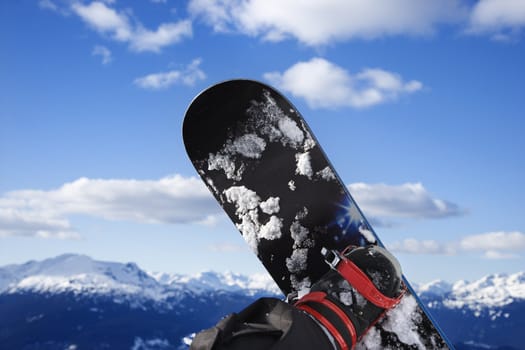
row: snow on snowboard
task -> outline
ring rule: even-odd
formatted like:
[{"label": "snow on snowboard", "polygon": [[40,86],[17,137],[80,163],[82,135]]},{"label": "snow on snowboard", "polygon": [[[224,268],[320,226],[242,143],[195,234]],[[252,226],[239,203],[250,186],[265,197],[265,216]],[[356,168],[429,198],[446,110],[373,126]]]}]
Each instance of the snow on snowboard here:
[{"label": "snow on snowboard", "polygon": [[[350,245],[365,246],[370,244],[383,246],[331,165],[303,118],[291,103],[276,90],[259,82],[248,80],[230,80],[210,87],[195,98],[186,112],[183,128],[184,141],[188,155],[201,177],[285,295],[306,290],[330,269],[321,252],[322,247],[340,251]],[[398,306],[387,312],[382,318],[357,344],[357,349],[452,349],[405,280],[408,289]]]}]

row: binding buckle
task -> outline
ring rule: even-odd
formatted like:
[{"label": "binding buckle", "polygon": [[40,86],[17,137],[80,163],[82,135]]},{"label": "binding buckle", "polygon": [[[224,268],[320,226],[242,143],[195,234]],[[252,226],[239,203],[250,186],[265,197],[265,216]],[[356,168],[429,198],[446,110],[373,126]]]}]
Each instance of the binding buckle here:
[{"label": "binding buckle", "polygon": [[335,250],[328,250],[327,248],[323,247],[322,246],[321,252],[321,256],[322,254],[325,260],[325,261],[332,269],[337,270],[337,266],[338,266],[342,259],[339,253]]}]

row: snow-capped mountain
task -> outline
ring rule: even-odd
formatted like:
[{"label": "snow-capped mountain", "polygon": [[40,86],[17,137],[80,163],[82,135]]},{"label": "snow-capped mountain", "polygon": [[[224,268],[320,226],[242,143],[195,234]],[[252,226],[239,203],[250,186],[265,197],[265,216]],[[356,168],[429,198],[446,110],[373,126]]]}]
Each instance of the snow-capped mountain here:
[{"label": "snow-capped mountain", "polygon": [[474,282],[460,281],[451,284],[443,281],[437,281],[417,286],[417,290],[420,298],[439,322],[440,326],[451,339],[460,339],[470,349],[474,347],[492,349],[491,345],[495,344],[509,346],[513,349],[525,349],[521,338],[523,329],[525,329],[525,272],[521,272],[509,275],[494,274],[484,277]]},{"label": "snow-capped mountain", "polygon": [[26,292],[49,293],[65,293],[121,296],[142,300],[161,302],[179,296],[181,292],[204,293],[208,291],[242,292],[251,295],[264,292],[275,294],[280,292],[269,276],[263,274],[248,276],[228,272],[220,274],[215,272],[203,272],[193,276],[150,272],[143,271],[134,263],[124,264],[120,263],[96,261],[87,256],[81,255],[66,254],[39,262],[31,261],[21,265],[11,265],[0,268],[0,294],[10,294]]},{"label": "snow-capped mountain", "polygon": [[43,293],[56,293],[71,292],[77,294],[91,293],[96,294],[135,295],[136,296],[141,294],[149,298],[158,300],[162,298],[164,290],[154,278],[143,271],[134,263],[123,264],[108,262],[95,261],[87,256],[67,254],[39,262],[31,261],[21,265],[11,265],[0,269],[0,293],[14,293],[28,291]]},{"label": "snow-capped mountain", "polygon": [[[114,348],[119,349],[187,349],[188,335],[210,326],[227,313],[239,310],[260,296],[281,296],[272,279],[265,275],[246,276],[233,273],[204,272],[193,276],[145,272],[132,262],[127,264],[96,261],[86,256],[69,254],[42,261],[31,261],[25,264],[0,267],[0,349]],[[449,337],[457,345],[457,349],[525,349],[520,340],[525,323],[525,272],[511,275],[491,275],[474,282],[461,281],[451,284],[440,280],[415,286],[421,298]]]},{"label": "snow-capped mountain", "polygon": [[241,291],[252,295],[255,293],[266,291],[272,294],[279,294],[280,292],[274,281],[266,274],[256,274],[247,276],[230,272],[218,273],[211,271],[207,271],[192,275],[184,275],[150,272],[149,274],[161,284],[165,286],[177,289],[182,286],[186,289],[196,293],[202,293],[211,290],[220,290],[230,292],[237,292]]},{"label": "snow-capped mountain", "polygon": [[132,262],[127,264],[97,261],[86,256],[69,254],[42,261],[31,261],[25,264],[0,267],[0,349],[187,349],[188,335],[210,326],[227,313],[238,311],[258,297],[265,295],[278,296],[277,289],[269,277],[258,275],[249,277],[231,273],[222,274],[211,272],[206,272],[193,276],[145,272]]},{"label": "snow-capped mountain", "polygon": [[422,296],[431,296],[444,297],[443,302],[448,308],[461,308],[466,307],[474,311],[479,311],[486,308],[502,307],[512,303],[516,300],[520,300],[525,299],[525,272],[520,272],[515,274],[507,275],[496,274],[484,277],[479,280],[472,282],[468,282],[462,280],[452,284],[444,281],[437,281],[417,286],[417,292]]}]

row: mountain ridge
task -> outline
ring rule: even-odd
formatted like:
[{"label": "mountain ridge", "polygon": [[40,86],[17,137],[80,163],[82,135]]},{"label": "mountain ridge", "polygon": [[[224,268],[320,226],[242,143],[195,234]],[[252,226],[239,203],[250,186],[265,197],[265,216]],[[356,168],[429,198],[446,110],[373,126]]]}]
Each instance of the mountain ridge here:
[{"label": "mountain ridge", "polygon": [[[119,292],[133,294],[150,289],[156,293],[148,293],[151,298],[162,299],[167,292],[180,290],[184,288],[196,293],[201,293],[212,290],[255,292],[268,292],[273,295],[280,293],[276,285],[267,274],[244,275],[232,272],[203,271],[193,275],[144,271],[135,263],[120,263],[95,260],[86,255],[64,254],[56,257],[37,261],[32,260],[23,264],[13,264],[0,267],[0,293],[11,293],[18,290],[49,291],[96,291],[96,286],[100,287],[100,292]],[[462,307],[466,305],[474,309],[485,306],[504,306],[518,299],[525,299],[525,272],[518,272],[509,275],[503,274],[492,274],[471,282],[461,280],[454,283],[438,280],[427,283],[413,284],[415,291],[421,296],[446,297],[448,307]]]},{"label": "mountain ridge", "polygon": [[[222,273],[207,271],[192,275],[146,272],[134,263],[120,263],[95,260],[85,255],[65,254],[54,258],[0,267],[0,348],[31,348],[46,349],[67,348],[71,345],[90,348],[132,348],[140,345],[140,349],[187,349],[188,336],[192,333],[211,326],[224,315],[238,311],[259,297],[266,296],[283,297],[268,275],[262,274],[248,276],[231,272]],[[524,349],[519,339],[525,323],[525,271],[509,275],[491,274],[473,282],[461,281],[451,283],[440,281],[414,285],[421,299],[459,350],[506,350]],[[88,329],[93,339],[85,336]]]}]

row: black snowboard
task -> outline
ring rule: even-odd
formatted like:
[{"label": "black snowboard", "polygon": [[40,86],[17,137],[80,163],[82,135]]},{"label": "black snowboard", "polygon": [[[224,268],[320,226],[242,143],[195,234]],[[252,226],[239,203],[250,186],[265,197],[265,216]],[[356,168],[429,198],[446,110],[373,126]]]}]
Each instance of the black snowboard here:
[{"label": "black snowboard", "polygon": [[[259,82],[248,80],[231,80],[210,87],[195,98],[186,112],[183,128],[184,141],[188,155],[201,177],[285,295],[306,290],[330,269],[320,253],[322,247],[341,251],[349,245],[382,244],[374,232],[331,165],[303,118],[291,103],[276,90]],[[452,349],[405,280],[409,289],[398,306],[389,312],[358,342],[357,349]]]}]

